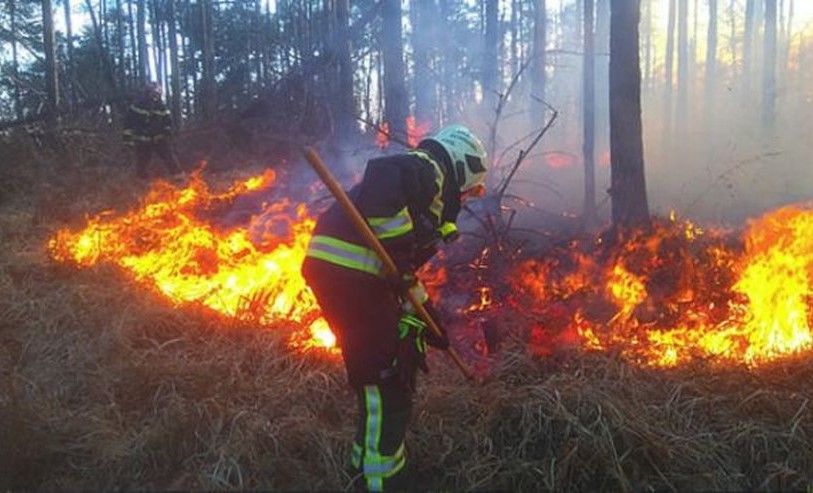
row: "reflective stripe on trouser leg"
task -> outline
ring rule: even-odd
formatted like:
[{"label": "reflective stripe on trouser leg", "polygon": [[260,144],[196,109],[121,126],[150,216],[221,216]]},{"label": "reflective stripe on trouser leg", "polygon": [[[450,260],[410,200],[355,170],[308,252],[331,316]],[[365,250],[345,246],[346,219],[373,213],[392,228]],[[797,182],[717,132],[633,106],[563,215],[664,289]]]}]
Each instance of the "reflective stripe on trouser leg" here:
[{"label": "reflective stripe on trouser leg", "polygon": [[363,452],[363,447],[358,442],[354,441],[352,450],[351,455],[351,465],[355,468],[360,470],[361,468]]},{"label": "reflective stripe on trouser leg", "polygon": [[381,491],[392,486],[389,482],[404,469],[406,461],[403,439],[411,407],[408,398],[406,406],[393,394],[391,389],[384,389],[377,385],[368,385],[359,389],[360,412],[355,442],[362,444],[361,465],[367,487],[371,491]]}]

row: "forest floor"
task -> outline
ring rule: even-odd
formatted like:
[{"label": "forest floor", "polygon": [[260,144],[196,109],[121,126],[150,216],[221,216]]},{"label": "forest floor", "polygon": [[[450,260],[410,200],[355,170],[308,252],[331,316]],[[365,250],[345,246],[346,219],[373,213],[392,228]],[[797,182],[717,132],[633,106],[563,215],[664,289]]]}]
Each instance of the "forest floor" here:
[{"label": "forest floor", "polygon": [[[0,188],[0,444],[0,490],[349,490],[353,479],[346,474],[356,405],[336,356],[293,351],[285,343],[286,324],[261,329],[189,308],[179,309],[128,281],[110,266],[79,271],[51,261],[44,249],[49,237],[60,227],[82,224],[86,213],[132,204],[146,188],[132,180],[130,169],[108,166],[61,167],[57,159],[44,163],[4,163]],[[739,366],[715,370],[699,364],[668,370],[643,369],[609,354],[572,352],[543,358],[533,355],[520,340],[507,340],[489,376],[480,384],[467,383],[441,353],[430,353],[431,373],[421,378],[406,444],[418,490],[591,491],[681,491],[808,490],[813,489],[813,360],[801,357],[751,370]]]}]

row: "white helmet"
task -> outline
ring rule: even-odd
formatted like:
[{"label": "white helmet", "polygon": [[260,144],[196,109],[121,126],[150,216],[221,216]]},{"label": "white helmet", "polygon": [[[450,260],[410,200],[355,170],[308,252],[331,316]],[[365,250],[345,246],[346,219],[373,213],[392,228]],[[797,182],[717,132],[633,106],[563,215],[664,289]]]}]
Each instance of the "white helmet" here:
[{"label": "white helmet", "polygon": [[480,139],[466,127],[462,125],[456,124],[445,127],[429,139],[440,144],[446,151],[451,159],[453,172],[461,193],[465,193],[484,185],[486,177],[486,151]]}]

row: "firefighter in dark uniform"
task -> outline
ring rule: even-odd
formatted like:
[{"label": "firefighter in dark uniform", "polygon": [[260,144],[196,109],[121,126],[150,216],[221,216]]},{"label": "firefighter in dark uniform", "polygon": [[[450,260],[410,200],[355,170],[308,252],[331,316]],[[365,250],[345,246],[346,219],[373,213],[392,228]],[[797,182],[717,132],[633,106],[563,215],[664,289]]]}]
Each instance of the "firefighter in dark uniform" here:
[{"label": "firefighter in dark uniform", "polygon": [[162,88],[157,82],[150,82],[128,108],[124,122],[123,138],[125,145],[134,148],[136,168],[136,175],[142,179],[148,179],[147,168],[153,154],[157,155],[163,162],[171,174],[176,174],[181,171],[180,166],[171,146],[172,126],[171,113],[162,100]]},{"label": "firefighter in dark uniform", "polygon": [[414,276],[417,269],[434,255],[439,240],[450,241],[458,235],[455,223],[463,201],[468,195],[482,195],[486,172],[486,152],[480,140],[466,126],[452,125],[419,143],[417,148],[407,153],[369,160],[362,181],[349,192],[350,197],[403,274],[402,279],[385,279],[382,273],[382,262],[368,246],[338,204],[334,204],[319,217],[301,270],[339,342],[350,386],[356,391],[359,411],[351,460],[354,470],[363,474],[367,490],[373,491],[410,489],[409,479],[404,472],[406,461],[404,438],[411,410],[417,368],[426,371],[425,344],[444,349],[448,347],[448,338],[435,336],[404,300],[407,288],[413,290],[436,321],[437,315],[421,284]]}]

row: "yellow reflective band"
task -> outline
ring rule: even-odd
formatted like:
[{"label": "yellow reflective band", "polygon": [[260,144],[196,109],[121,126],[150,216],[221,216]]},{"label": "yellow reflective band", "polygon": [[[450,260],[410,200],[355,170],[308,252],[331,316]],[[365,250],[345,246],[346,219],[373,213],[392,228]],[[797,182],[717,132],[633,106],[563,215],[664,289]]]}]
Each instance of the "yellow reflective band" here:
[{"label": "yellow reflective band", "polygon": [[316,235],[311,240],[305,255],[348,268],[372,274],[381,277],[383,270],[383,264],[374,251],[333,237]]},{"label": "yellow reflective band", "polygon": [[379,476],[383,479],[391,477],[399,472],[404,467],[406,460],[404,444],[402,442],[395,454],[389,456],[379,455],[374,458],[369,458],[365,456],[363,469],[365,476]]},{"label": "yellow reflective band", "polygon": [[394,216],[390,217],[372,217],[368,218],[368,222],[378,238],[383,239],[391,238],[403,235],[413,230],[413,222],[406,206]]},{"label": "yellow reflective band", "polygon": [[354,441],[351,456],[351,463],[353,467],[357,468],[361,468],[363,452],[363,449],[361,445]]},{"label": "yellow reflective band", "polygon": [[148,110],[143,109],[135,105],[131,105],[130,109],[135,112],[144,115],[148,116],[152,113]]},{"label": "yellow reflective band", "polygon": [[364,474],[367,481],[368,488],[372,491],[381,491],[383,488],[383,478],[381,474],[372,472],[368,474],[367,469],[367,462],[371,461],[374,465],[380,455],[379,451],[381,434],[381,429],[383,422],[381,394],[377,385],[368,385],[364,387],[364,392],[366,412],[364,456]]},{"label": "yellow reflective band", "polygon": [[444,180],[445,176],[440,165],[427,153],[421,150],[414,150],[409,152],[409,154],[414,155],[429,163],[434,167],[435,173],[435,183],[437,187],[437,191],[430,206],[430,211],[435,217],[438,222],[440,222],[443,206],[442,196]]},{"label": "yellow reflective band", "polygon": [[445,222],[439,227],[439,232],[442,239],[456,233],[457,229],[456,224],[452,222]]}]

